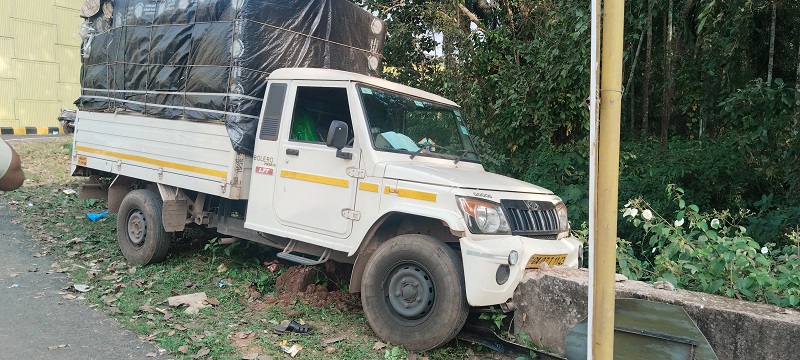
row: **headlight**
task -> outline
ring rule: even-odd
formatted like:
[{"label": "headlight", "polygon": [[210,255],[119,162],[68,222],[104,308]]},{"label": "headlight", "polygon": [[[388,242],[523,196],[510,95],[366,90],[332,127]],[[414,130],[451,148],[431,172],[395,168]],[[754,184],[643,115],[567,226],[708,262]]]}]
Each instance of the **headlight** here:
[{"label": "headlight", "polygon": [[568,231],[570,229],[569,224],[567,209],[563,202],[559,202],[556,206],[557,213],[559,222],[559,231],[562,232]]},{"label": "headlight", "polygon": [[457,197],[457,201],[471,232],[477,234],[510,234],[510,227],[502,207],[498,204],[482,200],[471,198]]}]

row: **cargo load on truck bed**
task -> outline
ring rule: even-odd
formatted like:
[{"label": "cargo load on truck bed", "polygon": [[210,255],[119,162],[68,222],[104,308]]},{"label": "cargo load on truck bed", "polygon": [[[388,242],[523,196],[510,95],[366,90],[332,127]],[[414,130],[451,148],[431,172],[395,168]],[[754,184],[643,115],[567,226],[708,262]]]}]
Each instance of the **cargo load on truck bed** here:
[{"label": "cargo load on truck bed", "polygon": [[76,103],[81,110],[96,111],[130,111],[160,118],[224,122],[233,147],[238,152],[251,155],[267,79],[270,72],[282,67],[309,67],[339,69],[379,77],[381,70],[381,54],[386,32],[384,22],[346,0],[94,0],[88,2],[81,14],[89,18],[81,28],[84,36],[81,76],[81,96]]}]

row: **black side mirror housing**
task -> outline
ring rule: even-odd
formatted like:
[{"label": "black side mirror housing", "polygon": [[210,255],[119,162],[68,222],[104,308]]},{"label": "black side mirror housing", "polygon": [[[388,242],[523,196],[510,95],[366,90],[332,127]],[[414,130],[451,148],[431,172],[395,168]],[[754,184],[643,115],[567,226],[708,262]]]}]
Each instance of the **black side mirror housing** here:
[{"label": "black side mirror housing", "polygon": [[344,159],[352,159],[352,153],[347,153],[342,151],[346,144],[349,130],[349,126],[344,122],[337,120],[333,120],[330,125],[326,141],[327,147],[332,147],[337,149],[336,157]]}]

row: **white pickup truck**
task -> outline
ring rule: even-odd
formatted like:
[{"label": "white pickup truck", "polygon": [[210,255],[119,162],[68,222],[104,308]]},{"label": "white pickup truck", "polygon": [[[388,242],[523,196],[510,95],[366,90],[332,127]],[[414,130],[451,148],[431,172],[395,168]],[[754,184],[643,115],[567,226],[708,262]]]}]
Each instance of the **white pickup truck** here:
[{"label": "white pickup truck", "polygon": [[117,213],[118,243],[128,262],[143,264],[158,262],[167,255],[172,233],[191,225],[213,228],[216,232],[284,249],[278,257],[308,266],[331,260],[353,264],[350,289],[361,294],[364,312],[373,330],[384,340],[416,351],[434,348],[452,339],[463,326],[470,307],[503,304],[510,300],[526,269],[545,264],[577,267],[581,262],[582,244],[571,235],[566,209],[561,199],[547,189],[485,171],[456,104],[442,97],[385,80],[336,70],[286,67],[270,74],[252,157],[234,152],[224,124],[148,117],[140,114],[79,111],[76,118],[72,160],[72,174],[100,179],[94,186],[87,182],[84,191],[108,190],[109,210]]}]

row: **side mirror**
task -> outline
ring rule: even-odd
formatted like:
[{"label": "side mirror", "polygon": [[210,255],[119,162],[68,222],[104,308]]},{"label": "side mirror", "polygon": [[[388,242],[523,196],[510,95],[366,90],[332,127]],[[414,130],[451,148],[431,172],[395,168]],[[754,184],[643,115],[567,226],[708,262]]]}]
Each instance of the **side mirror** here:
[{"label": "side mirror", "polygon": [[330,125],[326,141],[327,147],[332,147],[337,149],[336,157],[344,159],[352,159],[352,154],[341,151],[347,143],[347,140],[349,129],[348,125],[344,122],[336,120],[333,120]]}]

